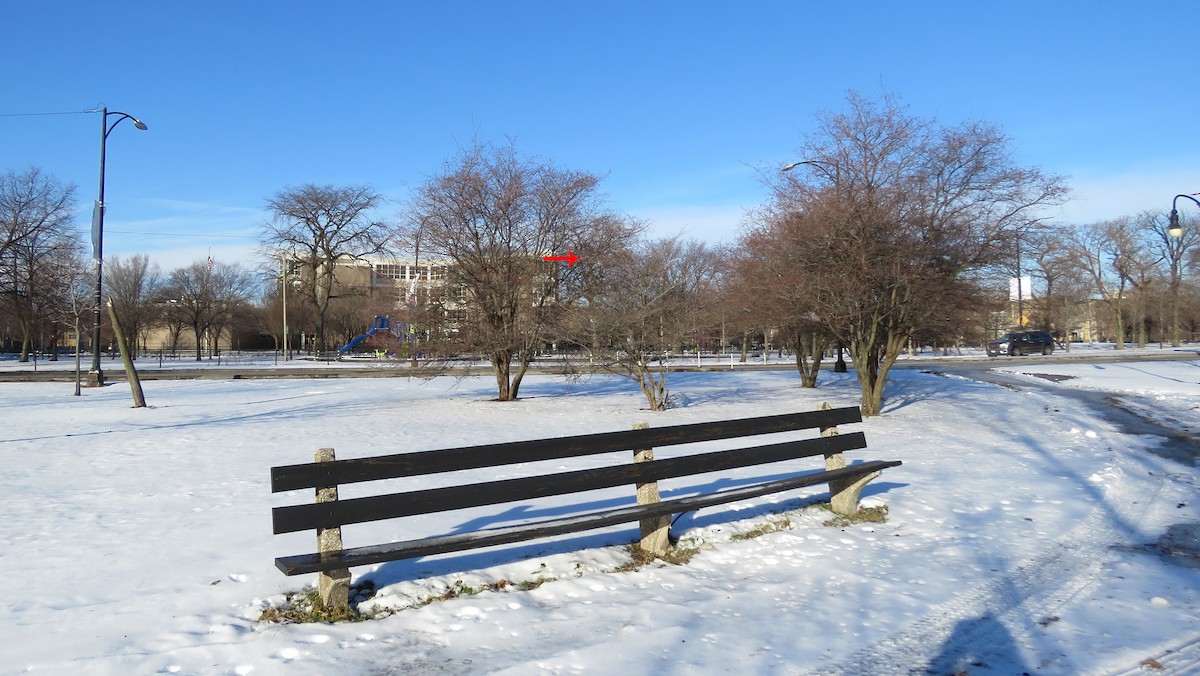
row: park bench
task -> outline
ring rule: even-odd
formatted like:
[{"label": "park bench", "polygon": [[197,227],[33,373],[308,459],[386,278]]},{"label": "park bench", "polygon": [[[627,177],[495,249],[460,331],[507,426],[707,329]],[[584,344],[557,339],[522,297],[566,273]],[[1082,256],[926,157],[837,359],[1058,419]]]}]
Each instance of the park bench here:
[{"label": "park bench", "polygon": [[[857,511],[860,491],[885,468],[901,465],[901,461],[865,461],[847,465],[841,453],[867,447],[862,432],[839,434],[836,425],[862,422],[858,407],[830,409],[827,405],[817,411],[653,428],[641,423],[633,430],[339,460],[330,448],[317,451],[316,462],[271,468],[272,492],[316,488],[317,502],[273,508],[274,534],[317,530],[318,552],[277,558],[276,565],[286,576],[317,572],[323,602],[344,606],[350,567],[493,546],[640,521],[643,549],[660,555],[669,547],[668,532],[671,516],[708,507],[814,485],[829,484],[833,511],[847,516]],[[505,526],[361,547],[342,548],[340,526],[447,511],[515,503],[622,486],[636,486],[637,504]],[[341,500],[336,497],[338,485],[472,470],[617,452],[634,451],[633,462],[474,483],[465,483]],[[657,481],[819,456],[825,458],[825,468],[704,494],[660,500]],[[653,458],[654,448],[810,429],[820,430],[820,435],[762,445]]]}]

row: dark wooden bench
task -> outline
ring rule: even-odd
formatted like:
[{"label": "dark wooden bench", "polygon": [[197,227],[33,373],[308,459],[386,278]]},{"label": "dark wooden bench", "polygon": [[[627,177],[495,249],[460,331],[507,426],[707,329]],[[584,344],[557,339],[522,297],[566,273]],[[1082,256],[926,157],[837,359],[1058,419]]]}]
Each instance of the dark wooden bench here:
[{"label": "dark wooden bench", "polygon": [[[862,432],[839,434],[835,426],[862,421],[858,407],[828,409],[818,411],[654,428],[643,426],[627,431],[513,442],[334,461],[332,448],[318,451],[318,462],[271,468],[272,492],[317,488],[317,502],[273,508],[273,527],[276,534],[317,529],[318,552],[277,558],[276,566],[287,575],[321,572],[322,599],[339,606],[337,587],[348,588],[349,567],[499,545],[641,521],[643,547],[660,554],[665,546],[671,516],[716,505],[819,484],[828,484],[835,513],[854,514],[862,487],[886,468],[900,465],[901,461],[868,461],[846,465],[841,453],[867,447]],[[340,527],[350,524],[510,503],[524,503],[544,497],[579,493],[624,485],[636,485],[638,504],[507,526],[361,547],[342,548]],[[338,485],[588,456],[619,451],[634,451],[634,462],[477,483],[447,485],[368,497],[337,500]],[[825,469],[707,494],[659,500],[657,481],[818,456],[825,457]],[[822,435],[767,444],[653,460],[653,448],[818,428]],[[327,599],[326,588],[333,589],[334,601]]]}]

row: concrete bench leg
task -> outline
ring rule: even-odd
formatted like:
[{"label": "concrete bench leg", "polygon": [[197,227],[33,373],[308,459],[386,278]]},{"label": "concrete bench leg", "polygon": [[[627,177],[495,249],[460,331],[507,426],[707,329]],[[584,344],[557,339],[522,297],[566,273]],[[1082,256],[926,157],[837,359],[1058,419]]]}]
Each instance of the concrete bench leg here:
[{"label": "concrete bench leg", "polygon": [[[318,573],[318,590],[319,598],[324,608],[329,609],[347,608],[351,576],[349,569],[344,568]],[[317,552],[323,552],[341,550],[343,546],[340,527],[317,529]],[[317,487],[316,492],[316,502],[321,503],[338,501],[338,490],[336,486],[331,487]],[[333,448],[322,448],[315,453],[315,462],[331,462],[335,460],[335,453]]]},{"label": "concrete bench leg", "polygon": [[[666,556],[671,547],[669,538],[670,516],[662,516],[640,520],[640,547],[643,551],[658,557]],[[661,501],[657,482],[649,482],[636,484],[637,503],[641,505],[657,503]],[[634,462],[648,462],[654,460],[653,449],[634,450]],[[634,429],[649,429],[649,423],[635,423]]]},{"label": "concrete bench leg", "polygon": [[832,511],[836,514],[844,516],[851,516],[857,513],[861,490],[871,481],[881,475],[879,470],[855,479],[847,479],[829,482]]},{"label": "concrete bench leg", "polygon": [[[881,475],[879,470],[855,479],[844,479],[829,482],[829,486],[831,498],[831,509],[836,514],[844,516],[851,516],[857,513],[861,490],[871,481]],[[847,467],[844,456],[840,453],[825,455],[825,467],[827,471]],[[837,427],[822,427],[820,433],[822,437],[834,436],[838,434]],[[820,406],[818,410],[828,410],[832,407],[826,402]]]}]

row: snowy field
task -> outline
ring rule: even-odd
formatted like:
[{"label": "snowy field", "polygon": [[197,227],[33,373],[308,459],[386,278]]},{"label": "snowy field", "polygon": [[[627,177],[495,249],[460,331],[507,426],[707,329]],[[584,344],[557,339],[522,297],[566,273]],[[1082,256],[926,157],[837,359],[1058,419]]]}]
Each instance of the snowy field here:
[{"label": "snowy field", "polygon": [[[144,384],[149,409],[131,409],[129,388],[122,382],[75,397],[67,383],[0,383],[3,406],[0,547],[0,673],[89,674],[950,674],[1081,674],[1198,673],[1200,666],[1200,571],[1152,547],[1173,525],[1200,523],[1199,470],[1148,453],[1156,438],[1123,434],[1084,405],[1045,388],[1096,388],[1195,435],[1200,407],[1200,361],[1010,366],[997,359],[996,368],[1067,378],[1020,376],[1043,386],[1026,391],[914,370],[895,372],[884,414],[862,424],[870,447],[849,459],[903,459],[866,490],[864,503],[889,507],[887,523],[828,528],[810,503],[822,494],[813,488],[705,510],[679,518],[673,532],[701,550],[688,564],[616,572],[637,525],[456,555],[354,569],[356,583],[369,579],[379,590],[361,609],[391,615],[364,623],[284,625],[257,622],[262,611],[316,578],[283,576],[273,567],[273,557],[312,551],[312,534],[271,535],[270,507],[308,500],[310,492],[271,495],[269,467],[308,461],[319,446],[335,447],[340,458],[628,428],[639,420],[662,426],[857,404],[853,374],[823,373],[819,390],[801,390],[794,372],[683,373],[670,378],[682,406],[659,415],[646,412],[635,385],[605,376],[570,384],[551,377],[528,377],[519,403],[494,403],[491,378],[153,381]],[[502,507],[345,528],[346,545],[355,546],[500,522]],[[632,500],[632,488],[559,499],[556,510],[606,500]],[[512,583],[502,589],[424,604],[450,588],[481,587],[502,580]],[[814,467],[811,461],[742,470],[740,477],[760,478]],[[785,516],[787,528],[752,539],[733,538]],[[662,486],[674,495],[715,480],[702,475]]]}]

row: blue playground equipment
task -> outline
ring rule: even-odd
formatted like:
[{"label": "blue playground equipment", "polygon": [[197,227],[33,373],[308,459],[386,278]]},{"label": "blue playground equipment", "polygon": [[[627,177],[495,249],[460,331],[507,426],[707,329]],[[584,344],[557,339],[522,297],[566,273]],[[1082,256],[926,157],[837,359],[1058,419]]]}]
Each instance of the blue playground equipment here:
[{"label": "blue playground equipment", "polygon": [[412,340],[412,334],[409,323],[392,323],[387,315],[376,315],[372,325],[365,333],[355,338],[337,350],[338,355],[341,356],[371,336],[380,331],[384,331],[391,334],[397,340]]}]

